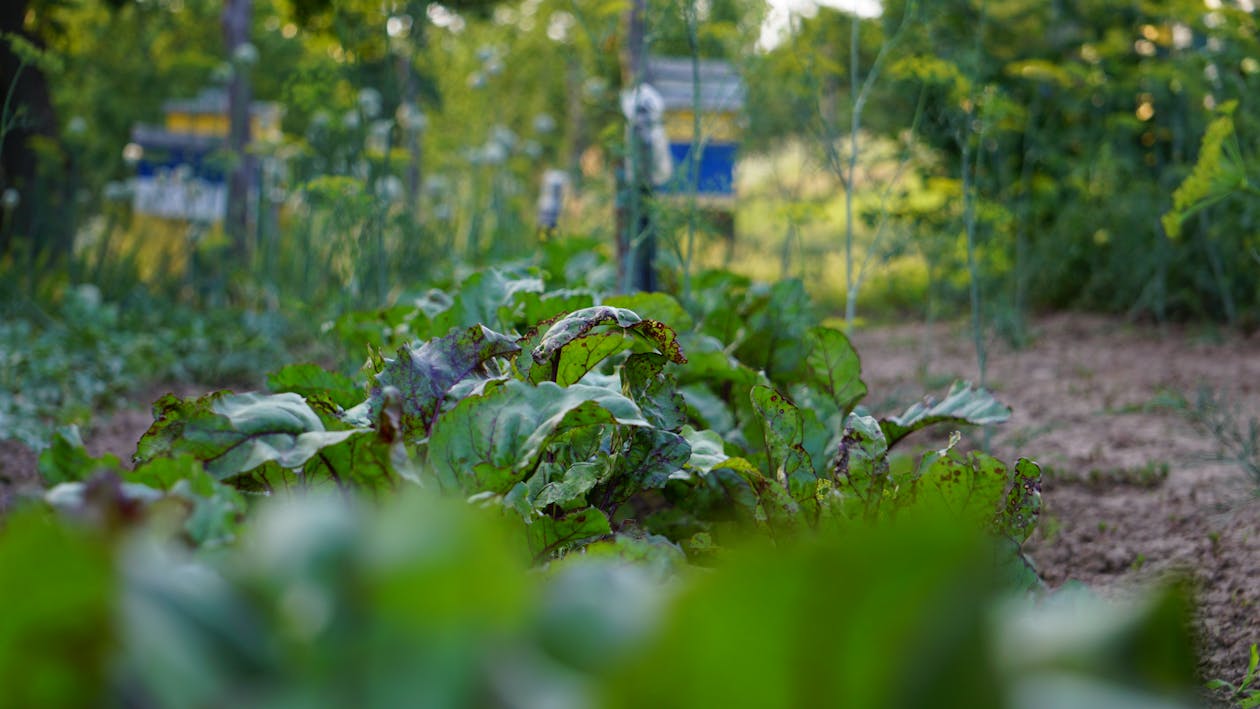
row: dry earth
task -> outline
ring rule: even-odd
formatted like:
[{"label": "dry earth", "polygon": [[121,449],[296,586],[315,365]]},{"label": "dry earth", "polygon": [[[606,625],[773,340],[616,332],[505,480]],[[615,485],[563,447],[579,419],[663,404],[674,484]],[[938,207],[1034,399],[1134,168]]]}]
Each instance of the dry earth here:
[{"label": "dry earth", "polygon": [[[1245,409],[1244,417],[1260,417],[1260,338],[1180,329],[1132,326],[1113,319],[1061,314],[1036,322],[1031,344],[1019,350],[990,341],[987,382],[1015,411],[1011,421],[993,431],[992,448],[1005,459],[1021,455],[1037,458],[1046,474],[1043,521],[1028,548],[1044,577],[1053,587],[1075,578],[1109,594],[1120,594],[1178,573],[1191,577],[1196,585],[1203,676],[1240,680],[1250,643],[1260,643],[1260,499],[1257,485],[1234,464],[1211,460],[1220,450],[1215,440],[1191,428],[1185,416],[1158,405],[1173,391],[1193,396],[1199,387],[1208,386]],[[895,413],[926,392],[943,393],[952,378],[978,379],[974,349],[963,324],[868,329],[855,336],[871,395],[867,401],[879,413]],[[152,418],[147,405],[167,389],[155,387],[109,417],[86,437],[93,454],[110,452],[127,461]],[[35,486],[35,457],[15,442],[0,441],[0,510],[7,496]]]},{"label": "dry earth", "polygon": [[[1059,315],[1035,322],[1032,343],[1019,350],[989,338],[986,376],[990,388],[1015,410],[1010,421],[992,432],[993,451],[1007,460],[1022,455],[1039,460],[1045,474],[1043,521],[1027,547],[1044,578],[1054,587],[1074,578],[1109,594],[1122,594],[1180,573],[1191,578],[1196,590],[1203,677],[1240,681],[1251,644],[1260,642],[1260,481],[1249,478],[1238,464],[1221,461],[1221,447],[1215,438],[1194,429],[1185,413],[1165,405],[1178,392],[1193,402],[1203,386],[1238,408],[1240,426],[1260,417],[1260,337],[1131,325],[1102,317]],[[893,413],[926,391],[941,395],[952,378],[979,379],[975,349],[965,324],[870,329],[855,336],[874,407],[881,413]]]}]

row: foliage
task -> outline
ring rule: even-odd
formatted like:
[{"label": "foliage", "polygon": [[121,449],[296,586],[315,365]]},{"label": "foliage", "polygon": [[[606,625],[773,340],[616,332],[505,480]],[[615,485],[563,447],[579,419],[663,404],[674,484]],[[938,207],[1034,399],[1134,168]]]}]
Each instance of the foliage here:
[{"label": "foliage", "polygon": [[[604,297],[599,292],[564,286],[555,276],[524,267],[477,272],[447,292],[438,291],[359,322],[396,322],[384,332],[420,335],[387,359],[366,334],[371,355],[364,384],[312,364],[285,366],[267,378],[273,394],[216,392],[191,400],[168,395],[154,403],[155,422],[136,447],[137,476],[165,461],[199,460],[200,494],[213,498],[222,483],[248,494],[294,495],[307,490],[361,491],[377,496],[418,484],[499,507],[517,523],[537,561],[560,557],[633,527],[706,555],[734,539],[729,522],[779,538],[792,531],[883,521],[938,508],[1010,541],[1017,565],[1024,564],[1017,547],[1031,532],[1038,510],[1039,471],[1029,460],[1009,468],[984,455],[955,452],[956,438],[905,476],[889,474],[888,451],[910,433],[934,424],[965,425],[998,423],[1010,414],[985,391],[957,385],[939,405],[928,401],[883,421],[855,411],[866,392],[856,352],[841,332],[811,325],[811,307],[798,281],[765,289],[713,273],[699,277],[691,312],[666,294]],[[48,482],[72,486],[58,491],[59,499],[79,499],[94,472],[121,473],[118,460],[89,458],[70,433],[57,436],[40,463]],[[117,495],[138,494],[137,505],[153,502],[126,478]],[[630,307],[691,326],[681,332]],[[346,328],[347,344],[362,342],[363,330]]]},{"label": "foliage", "polygon": [[[917,706],[926,698],[941,706],[1027,706],[1029,692],[1042,700],[1148,703],[1187,707],[1192,678],[1180,602],[1175,594],[1157,595],[1124,609],[1080,593],[1056,593],[1041,604],[1010,594],[993,573],[987,545],[957,525],[928,521],[735,551],[717,568],[703,574],[686,573],[679,550],[658,537],[620,535],[533,573],[521,539],[497,513],[414,491],[381,505],[317,495],[260,505],[242,541],[230,554],[192,555],[148,524],[137,534],[102,534],[97,523],[28,508],[0,528],[0,592],[11,610],[0,623],[0,652],[8,696],[50,705],[129,703],[172,705],[344,706],[348,702],[377,706],[416,702],[429,706],[685,706],[710,702],[784,707],[817,702]],[[98,509],[121,509],[118,502],[97,498]],[[906,664],[917,668],[917,681],[905,683]]]},{"label": "foliage", "polygon": [[[617,28],[627,3],[255,1],[256,96],[285,103],[284,139],[254,146],[265,163],[253,253],[233,261],[208,224],[177,225],[146,296],[129,281],[157,242],[151,224],[132,216],[121,148],[135,123],[159,121],[161,103],[222,83],[249,63],[225,60],[217,28],[220,2],[35,1],[19,21],[50,80],[48,131],[23,147],[39,157],[38,177],[0,221],[1,243],[55,245],[71,257],[58,264],[29,247],[0,253],[6,301],[22,316],[0,326],[0,430],[38,447],[48,492],[0,526],[0,595],[17,616],[0,621],[0,678],[17,704],[219,705],[694,705],[1146,704],[1190,686],[1182,607],[1174,592],[1119,612],[1078,594],[996,603],[1041,584],[1020,550],[1040,516],[1040,468],[961,449],[958,435],[902,465],[892,450],[924,427],[998,424],[1011,413],[986,391],[963,383],[889,418],[866,409],[860,359],[843,332],[822,326],[810,293],[837,281],[828,249],[797,256],[815,278],[762,284],[723,270],[692,274],[691,244],[676,254],[685,296],[607,294],[612,272],[592,245],[609,243],[613,173],[623,151]],[[1255,15],[1234,6],[1205,10],[1197,0],[1145,3],[893,2],[873,21],[823,9],[776,50],[750,51],[763,9],[756,2],[651,2],[653,50],[736,60],[750,87],[745,149],[807,143],[813,165],[839,166],[859,144],[888,150],[899,167],[838,170],[825,187],[780,186],[786,272],[794,230],[849,201],[843,217],[864,222],[867,260],[919,253],[933,298],[1009,289],[1016,320],[1029,306],[1079,304],[1154,314],[1254,319],[1260,296],[1254,271],[1222,256],[1254,249],[1253,206],[1209,211],[1218,197],[1245,186],[1254,137]],[[161,398],[132,463],[88,455],[73,424],[149,379],[254,381],[265,370],[268,391]],[[595,237],[543,246],[528,230],[541,167],[565,168],[581,197],[564,217]],[[285,317],[307,325],[366,366],[356,374],[303,361],[275,369]],[[865,104],[867,131],[843,148],[837,131]],[[244,306],[200,316],[163,301]],[[1158,230],[1171,193],[1179,239]],[[1230,121],[1198,110],[1239,101]],[[476,265],[513,256],[523,260],[483,271]]]},{"label": "foliage", "polygon": [[1260,705],[1260,690],[1250,686],[1257,679],[1260,668],[1260,651],[1254,643],[1250,647],[1248,665],[1243,677],[1237,685],[1221,679],[1210,680],[1207,684],[1207,688],[1227,693],[1227,699],[1235,704],[1241,709],[1253,709]]},{"label": "foliage", "polygon": [[1192,399],[1180,394],[1172,394],[1166,404],[1169,409],[1185,417],[1198,432],[1215,442],[1217,448],[1216,455],[1218,459],[1238,466],[1260,490],[1260,418],[1253,416],[1236,402],[1231,401],[1227,396],[1206,387],[1201,387]]},{"label": "foliage", "polygon": [[[1165,317],[1212,317],[1249,327],[1256,319],[1256,282],[1247,262],[1227,255],[1255,251],[1250,201],[1234,200],[1237,210],[1210,209],[1238,175],[1247,175],[1256,129],[1249,102],[1257,80],[1255,14],[1230,4],[1206,9],[1196,0],[1130,5],[952,1],[939,3],[887,2],[881,18],[860,20],[828,8],[794,21],[793,32],[774,48],[752,51],[765,8],[747,2],[650,2],[651,51],[729,59],[749,85],[744,152],[774,156],[792,145],[806,145],[811,156],[800,175],[771,174],[774,221],[740,215],[739,242],[756,244],[756,269],[763,278],[777,275],[763,251],[781,250],[783,274],[797,258],[811,294],[896,300],[896,308],[916,307],[922,283],[907,292],[902,273],[924,274],[932,308],[959,303],[968,278],[961,255],[960,183],[972,187],[977,278],[991,320],[1018,340],[1029,307],[1080,305]],[[285,138],[256,148],[268,165],[253,262],[229,264],[205,252],[200,272],[184,274],[238,302],[345,310],[393,297],[389,284],[443,272],[440,263],[457,252],[470,261],[523,255],[534,245],[528,229],[541,166],[565,169],[580,199],[565,215],[569,227],[607,239],[610,171],[622,149],[620,119],[612,96],[621,81],[617,58],[618,23],[625,3],[446,4],[334,2],[256,3],[251,40],[268,71],[251,72],[256,96],[285,104]],[[21,192],[22,223],[9,223],[6,235],[65,245],[81,258],[105,242],[133,239],[121,195],[130,171],[120,156],[132,124],[158,121],[163,100],[190,96],[239,69],[222,58],[217,2],[111,3],[36,2],[23,29],[43,47],[59,134],[39,138],[40,187]],[[855,294],[837,291],[838,253],[825,235],[804,249],[800,232],[820,233],[851,215],[857,218]],[[864,154],[856,176],[841,170],[817,195],[818,171],[841,167],[854,147]],[[854,146],[838,141],[856,102],[868,117]],[[12,253],[15,273],[56,270],[19,250]],[[34,203],[83,228],[63,229],[25,212]],[[689,250],[663,256],[665,269],[693,267]],[[1183,237],[1170,239],[1150,215],[1168,213]],[[1223,109],[1234,104],[1232,137],[1223,141]],[[689,217],[661,216],[665,230],[696,222]],[[214,251],[206,240],[192,236],[194,251]],[[1228,149],[1216,172],[1213,145]],[[712,263],[714,250],[701,245],[698,259]],[[871,278],[866,265],[895,264]],[[145,60],[149,47],[164,48],[157,60]],[[856,77],[863,100],[848,95]],[[876,81],[862,81],[879,64]]]},{"label": "foliage", "polygon": [[[50,489],[0,528],[0,574],[9,573],[7,549],[23,550],[27,524],[60,531],[83,590],[114,623],[75,625],[86,640],[24,658],[12,692],[56,702],[40,677],[77,663],[90,670],[58,680],[66,697],[164,704],[383,704],[417,700],[446,706],[691,704],[698,696],[766,698],[770,706],[846,702],[916,706],[927,696],[958,706],[1017,704],[1026,691],[1175,699],[1193,683],[1180,595],[1156,596],[1121,613],[1080,597],[1070,602],[1108,620],[1075,625],[1028,601],[1041,583],[1019,550],[1040,514],[1040,469],[1026,458],[1010,466],[982,453],[960,451],[958,434],[911,465],[893,465],[888,451],[920,428],[998,423],[1010,413],[983,390],[957,384],[940,403],[927,400],[884,420],[864,410],[860,359],[842,332],[815,325],[798,283],[765,289],[721,273],[702,274],[687,305],[661,293],[610,297],[565,278],[575,270],[512,266],[483,272],[356,321],[391,325],[368,337],[370,358],[355,379],[308,364],[284,366],[266,379],[272,393],[215,392],[199,398],[162,397],[129,469],[115,457],[89,457],[73,430],[60,431],[39,460]],[[19,631],[0,627],[0,656],[32,633],[48,632],[83,600],[52,594]],[[901,681],[909,646],[915,666],[932,668],[911,687]],[[401,333],[422,333],[385,358],[380,347]],[[364,330],[345,328],[347,345],[363,345]],[[761,654],[746,653],[748,632],[757,634]],[[773,343],[769,356],[746,342]],[[39,582],[61,583],[56,567]]]},{"label": "foliage", "polygon": [[36,449],[44,447],[57,424],[87,424],[92,413],[110,409],[125,394],[146,386],[180,381],[192,386],[202,382],[251,381],[281,360],[283,322],[260,314],[223,311],[201,314],[183,306],[160,303],[139,292],[120,302],[106,302],[96,287],[85,285],[69,290],[55,309],[5,319],[0,325],[0,431]]},{"label": "foliage", "polygon": [[1179,236],[1184,221],[1190,216],[1236,193],[1251,190],[1246,173],[1246,167],[1241,154],[1231,115],[1237,106],[1237,102],[1230,102],[1219,109],[1221,115],[1210,124],[1205,132],[1197,161],[1192,172],[1173,194],[1173,210],[1164,215],[1162,222],[1166,231],[1171,238]]}]

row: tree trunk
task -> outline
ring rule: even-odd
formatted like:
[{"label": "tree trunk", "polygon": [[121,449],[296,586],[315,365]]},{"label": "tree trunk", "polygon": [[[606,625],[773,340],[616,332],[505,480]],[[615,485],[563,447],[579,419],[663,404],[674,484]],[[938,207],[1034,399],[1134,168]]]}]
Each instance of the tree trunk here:
[{"label": "tree trunk", "polygon": [[[48,200],[58,203],[66,196],[51,185],[41,185],[39,159],[31,140],[38,137],[56,139],[57,122],[46,77],[39,67],[22,61],[7,40],[0,39],[0,103],[5,109],[0,137],[0,193],[12,188],[20,198],[17,206],[6,215],[0,228],[0,254],[6,253],[17,245],[19,239],[27,239],[34,250],[56,247],[63,251],[69,243],[69,233],[59,227],[67,227],[55,216],[68,214],[68,210],[58,209],[55,204],[46,204],[47,215],[53,221],[40,225],[41,210],[37,202]],[[0,34],[21,36],[39,47],[37,39],[25,35],[23,27],[30,0],[4,0],[0,5]],[[36,196],[48,190],[55,192],[37,200]],[[60,232],[64,239],[50,238]]]}]

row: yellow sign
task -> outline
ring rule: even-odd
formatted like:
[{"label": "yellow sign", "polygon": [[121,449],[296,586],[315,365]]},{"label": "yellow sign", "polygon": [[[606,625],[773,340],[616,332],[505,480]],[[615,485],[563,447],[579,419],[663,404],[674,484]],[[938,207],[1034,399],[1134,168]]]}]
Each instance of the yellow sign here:
[{"label": "yellow sign", "polygon": [[[740,133],[737,116],[734,112],[708,112],[700,115],[700,140],[712,142],[737,142]],[[666,111],[664,118],[664,124],[667,136],[671,142],[691,142],[694,137],[695,118],[693,111],[686,109]]]},{"label": "yellow sign", "polygon": [[[229,130],[229,119],[225,113],[205,112],[171,111],[166,114],[166,129],[173,133],[202,136],[219,137],[227,137]],[[251,118],[251,134],[254,138],[269,139],[278,139],[280,134],[278,111],[263,112],[255,111]]]}]

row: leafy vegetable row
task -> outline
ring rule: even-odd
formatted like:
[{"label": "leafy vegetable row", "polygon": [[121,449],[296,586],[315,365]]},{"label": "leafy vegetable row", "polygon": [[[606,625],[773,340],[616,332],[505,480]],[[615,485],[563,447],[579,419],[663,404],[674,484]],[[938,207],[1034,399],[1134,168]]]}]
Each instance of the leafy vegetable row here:
[{"label": "leafy vegetable row", "polygon": [[[691,312],[665,294],[603,298],[579,289],[545,290],[542,279],[494,270],[470,276],[454,294],[435,291],[385,312],[360,317],[359,323],[391,319],[394,334],[447,332],[400,345],[390,358],[371,345],[366,388],[350,377],[307,364],[287,366],[268,377],[269,394],[217,392],[191,401],[168,396],[155,403],[155,422],[137,446],[137,471],[122,473],[127,482],[170,492],[177,486],[164,471],[177,460],[192,480],[213,479],[202,495],[231,501],[236,493],[277,495],[324,488],[380,495],[414,484],[496,507],[518,520],[539,562],[616,535],[665,538],[699,560],[749,528],[776,538],[804,529],[878,523],[903,515],[946,514],[1005,539],[1016,553],[1035,525],[1040,505],[1040,470],[1024,458],[1011,467],[987,455],[959,452],[957,435],[911,464],[894,464],[889,453],[909,435],[932,424],[983,425],[1004,421],[1011,412],[985,391],[959,382],[940,402],[927,399],[897,416],[878,420],[859,407],[866,391],[857,354],[842,332],[823,327],[800,327],[809,305],[797,283],[746,291],[737,309],[721,302],[715,293],[741,293],[737,285],[719,279],[701,292]],[[72,447],[63,443],[46,454],[48,468]],[[221,536],[231,538],[229,513]],[[63,490],[54,499],[79,499]]]}]

